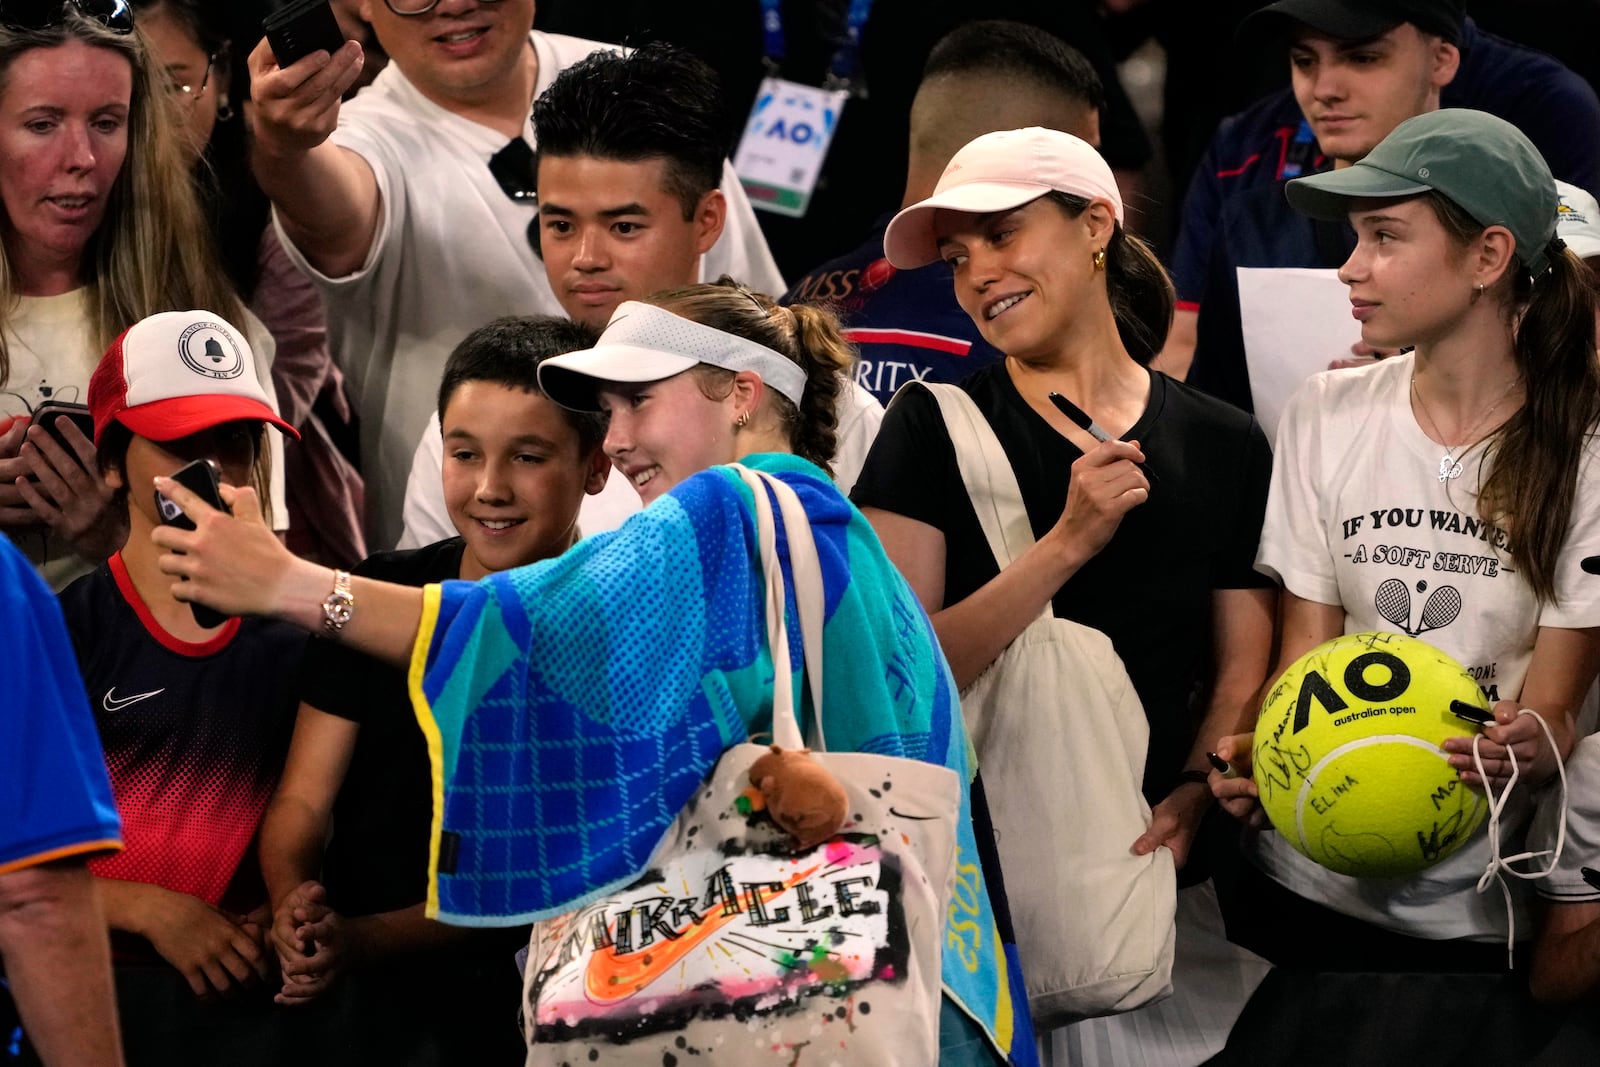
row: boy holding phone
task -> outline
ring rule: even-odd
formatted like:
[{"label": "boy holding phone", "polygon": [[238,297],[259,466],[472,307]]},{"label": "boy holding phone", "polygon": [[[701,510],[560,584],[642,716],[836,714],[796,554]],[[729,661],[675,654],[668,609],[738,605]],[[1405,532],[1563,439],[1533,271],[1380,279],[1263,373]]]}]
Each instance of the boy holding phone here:
[{"label": "boy holding phone", "polygon": [[[526,940],[523,931],[470,931],[433,922],[423,916],[432,810],[431,773],[423,735],[415,724],[404,674],[330,641],[312,640],[301,669],[301,703],[287,765],[262,826],[261,862],[274,905],[273,942],[285,974],[279,1001],[289,1006],[332,1001],[341,1036],[367,1062],[406,1062],[409,1049],[438,1048],[441,1063],[519,1062],[525,1050],[513,1021],[521,986],[510,957]],[[560,555],[576,540],[580,502],[603,487],[611,464],[601,450],[605,420],[558,406],[539,389],[536,369],[545,358],[591,346],[597,334],[579,324],[552,317],[499,318],[469,334],[449,356],[438,392],[444,439],[443,491],[457,535],[416,550],[377,553],[355,569],[358,575],[418,586],[457,578],[468,580]]]},{"label": "boy holding phone", "polygon": [[[247,342],[235,328],[209,312],[173,312],[142,319],[114,342],[90,379],[88,395],[100,473],[131,530],[125,547],[61,593],[60,602],[93,709],[124,830],[124,851],[90,863],[113,935],[120,1014],[129,1061],[171,1062],[177,1034],[203,1063],[276,1063],[265,982],[276,968],[266,941],[268,912],[251,845],[283,763],[295,705],[292,673],[304,643],[291,628],[262,619],[227,619],[207,627],[171,590],[149,532],[164,519],[152,479],[196,464],[203,477],[210,462],[226,484],[267,486],[267,427],[295,432],[273,413]],[[226,1007],[198,1002],[258,986],[258,997],[232,996]]]}]

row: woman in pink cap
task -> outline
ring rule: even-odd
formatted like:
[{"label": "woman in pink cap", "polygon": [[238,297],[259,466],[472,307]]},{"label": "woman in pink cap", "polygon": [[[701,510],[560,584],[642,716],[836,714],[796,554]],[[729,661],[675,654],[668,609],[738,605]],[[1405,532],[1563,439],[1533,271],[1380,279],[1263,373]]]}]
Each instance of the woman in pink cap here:
[{"label": "woman in pink cap", "polygon": [[[91,863],[109,926],[117,935],[116,981],[129,1062],[279,1064],[286,1053],[269,1042],[274,964],[266,939],[270,917],[251,845],[283,764],[297,703],[293,671],[305,639],[293,628],[270,620],[204,617],[174,597],[150,537],[165,510],[151,483],[197,460],[211,461],[223,484],[267,489],[269,427],[295,433],[271,408],[250,347],[236,327],[208,311],[166,312],[141,320],[115,340],[89,380],[88,397],[100,474],[131,536],[124,548],[64,590],[59,598],[91,702],[124,830],[125,850]],[[228,997],[227,1011],[205,1002]]]},{"label": "woman in pink cap", "polygon": [[[1182,869],[1211,798],[1205,784],[1208,749],[1245,720],[1266,670],[1274,605],[1269,583],[1252,569],[1269,478],[1270,454],[1264,435],[1251,417],[1147,367],[1163,343],[1174,305],[1170,282],[1146,245],[1123,229],[1124,206],[1111,171],[1093,147],[1067,133],[1033,127],[981,136],[955,154],[930,198],[899,212],[886,231],[885,254],[900,269],[947,263],[958,301],[1005,359],[960,384],[993,430],[1020,486],[1034,544],[1004,569],[997,565],[965,489],[954,446],[933,393],[915,384],[895,397],[853,496],[928,609],[959,686],[969,687],[1043,610],[1105,633],[1126,666],[1150,726],[1142,789],[1154,815],[1147,832],[1126,844],[1141,856],[1164,846]],[[1040,731],[1071,729],[1067,723],[1041,720]]]}]

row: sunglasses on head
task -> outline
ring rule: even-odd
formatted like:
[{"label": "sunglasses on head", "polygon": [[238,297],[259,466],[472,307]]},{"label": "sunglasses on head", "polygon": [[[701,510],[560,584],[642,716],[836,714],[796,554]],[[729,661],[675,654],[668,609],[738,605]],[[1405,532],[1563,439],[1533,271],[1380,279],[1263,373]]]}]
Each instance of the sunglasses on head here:
[{"label": "sunglasses on head", "polygon": [[23,30],[41,30],[56,26],[66,21],[70,10],[83,17],[97,22],[118,35],[131,33],[134,27],[133,11],[127,0],[0,0],[0,25]]}]

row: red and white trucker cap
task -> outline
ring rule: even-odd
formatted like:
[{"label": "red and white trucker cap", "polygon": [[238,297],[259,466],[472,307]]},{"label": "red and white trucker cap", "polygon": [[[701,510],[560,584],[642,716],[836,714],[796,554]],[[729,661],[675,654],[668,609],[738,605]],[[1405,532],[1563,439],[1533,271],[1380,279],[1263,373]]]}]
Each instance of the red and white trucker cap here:
[{"label": "red and white trucker cap", "polygon": [[172,441],[234,420],[266,421],[297,439],[298,433],[276,414],[256,374],[252,349],[238,331],[219,316],[207,311],[163,312],[136,322],[113,342],[91,377],[87,396],[97,444],[111,422],[119,422],[135,434],[153,441]]}]

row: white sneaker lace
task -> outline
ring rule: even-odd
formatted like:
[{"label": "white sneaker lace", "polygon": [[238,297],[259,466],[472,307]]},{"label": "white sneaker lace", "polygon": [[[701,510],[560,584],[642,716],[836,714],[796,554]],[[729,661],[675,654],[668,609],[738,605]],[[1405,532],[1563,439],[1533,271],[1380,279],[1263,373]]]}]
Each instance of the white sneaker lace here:
[{"label": "white sneaker lace", "polygon": [[[1515,855],[1503,857],[1500,853],[1500,816],[1520,776],[1520,769],[1514,752],[1509,746],[1506,750],[1512,770],[1504,789],[1496,796],[1483,766],[1479,743],[1483,737],[1481,733],[1474,736],[1472,750],[1474,765],[1490,801],[1487,832],[1491,857],[1477,885],[1477,893],[1483,894],[1493,881],[1499,883],[1508,917],[1508,967],[1514,967],[1515,917],[1512,899],[1506,875],[1527,881],[1539,880],[1549,876],[1559,862],[1564,847],[1566,832],[1567,782],[1564,767],[1558,757],[1557,769],[1560,780],[1560,817],[1555,845],[1551,850],[1526,851]],[[1522,708],[1517,716],[1532,715],[1543,730],[1553,752],[1559,754],[1553,732],[1546,721],[1534,709]],[[1539,859],[1550,856],[1549,864],[1542,869],[1523,872],[1510,867],[1512,863]]]}]

